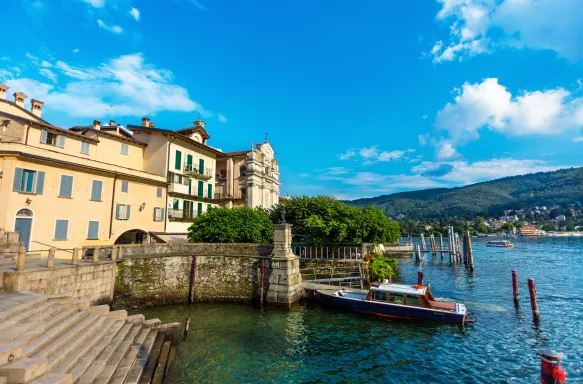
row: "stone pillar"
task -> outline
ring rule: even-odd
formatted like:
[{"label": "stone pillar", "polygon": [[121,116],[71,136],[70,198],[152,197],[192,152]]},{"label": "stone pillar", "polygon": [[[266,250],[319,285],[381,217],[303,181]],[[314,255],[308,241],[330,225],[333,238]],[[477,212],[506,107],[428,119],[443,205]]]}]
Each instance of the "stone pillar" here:
[{"label": "stone pillar", "polygon": [[112,261],[116,261],[119,250],[120,249],[119,246],[113,246],[112,249],[111,259]]},{"label": "stone pillar", "polygon": [[5,236],[8,243],[18,243],[18,239],[19,235],[18,232],[6,232]]},{"label": "stone pillar", "polygon": [[266,300],[267,304],[289,307],[300,299],[302,293],[301,278],[299,267],[299,258],[293,252],[291,247],[292,237],[290,224],[276,224],[274,227],[274,246],[268,270],[269,276]]},{"label": "stone pillar", "polygon": [[99,261],[99,257],[100,247],[95,247],[94,250],[92,259],[92,263],[98,263]]},{"label": "stone pillar", "polygon": [[53,268],[54,264],[55,252],[55,248],[51,248],[48,253],[47,261],[46,264],[46,268]]},{"label": "stone pillar", "polygon": [[21,242],[18,254],[17,263],[17,269],[15,269],[19,272],[25,270],[26,256],[26,252],[23,244]]},{"label": "stone pillar", "polygon": [[77,265],[78,263],[79,248],[74,248],[73,251],[72,259],[71,264],[73,265]]},{"label": "stone pillar", "polygon": [[6,237],[5,230],[4,228],[0,228],[0,243],[2,243],[6,241],[7,240]]}]

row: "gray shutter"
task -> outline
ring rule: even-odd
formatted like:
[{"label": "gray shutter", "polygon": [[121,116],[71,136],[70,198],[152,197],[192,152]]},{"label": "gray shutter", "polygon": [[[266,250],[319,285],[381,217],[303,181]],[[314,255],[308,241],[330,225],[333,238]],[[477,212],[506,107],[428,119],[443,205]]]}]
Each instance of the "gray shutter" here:
[{"label": "gray shutter", "polygon": [[122,180],[121,191],[127,193],[128,191],[128,181]]},{"label": "gray shutter", "polygon": [[65,142],[65,136],[61,135],[59,135],[57,139],[57,143],[58,147],[63,148],[64,148]]},{"label": "gray shutter", "polygon": [[88,239],[98,239],[99,223],[98,221],[89,221],[88,234]]},{"label": "gray shutter", "polygon": [[37,175],[36,184],[36,189],[35,193],[38,194],[43,194],[44,189],[44,185],[45,173],[46,172],[38,171],[36,177]]},{"label": "gray shutter", "polygon": [[[22,190],[22,185],[23,169],[21,168],[15,168],[15,171],[13,183],[13,191],[16,192],[21,192]],[[37,181],[37,185],[38,187],[38,183]]]},{"label": "gray shutter", "polygon": [[47,131],[45,130],[41,130],[41,133],[40,142],[46,144],[47,140]]},{"label": "gray shutter", "polygon": [[92,184],[91,199],[92,200],[96,201],[100,201],[101,200],[102,192],[102,182],[97,180],[93,180]]},{"label": "gray shutter", "polygon": [[72,192],[73,176],[63,175],[61,177],[60,183],[59,196],[62,197],[72,197]]},{"label": "gray shutter", "polygon": [[116,204],[116,219],[118,219],[119,221],[120,217],[120,204]]},{"label": "gray shutter", "polygon": [[129,220],[130,218],[130,205],[128,205],[130,204],[126,205],[126,220]]},{"label": "gray shutter", "polygon": [[55,233],[55,239],[64,240],[62,239],[67,239],[68,231],[68,220],[56,220]]},{"label": "gray shutter", "polygon": [[165,208],[161,208],[161,216],[162,220],[160,221],[164,221],[165,219]]},{"label": "gray shutter", "polygon": [[158,198],[162,197],[162,189],[163,188],[159,187],[157,189],[157,197],[160,197]]}]

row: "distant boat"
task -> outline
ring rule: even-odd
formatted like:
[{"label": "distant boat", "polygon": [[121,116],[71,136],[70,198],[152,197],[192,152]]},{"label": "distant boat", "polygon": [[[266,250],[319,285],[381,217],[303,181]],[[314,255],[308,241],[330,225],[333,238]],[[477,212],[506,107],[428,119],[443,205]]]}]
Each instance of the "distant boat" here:
[{"label": "distant boat", "polygon": [[315,291],[325,304],[339,308],[376,316],[412,320],[425,320],[456,324],[463,324],[474,320],[467,318],[468,313],[464,304],[452,302],[436,301],[430,291],[429,287],[422,284],[411,285],[393,284],[385,280],[382,284],[373,282],[369,291],[359,290],[335,290],[329,289]]},{"label": "distant boat", "polygon": [[497,241],[488,241],[485,246],[492,247],[509,248],[513,247],[513,244],[506,240],[499,240]]}]

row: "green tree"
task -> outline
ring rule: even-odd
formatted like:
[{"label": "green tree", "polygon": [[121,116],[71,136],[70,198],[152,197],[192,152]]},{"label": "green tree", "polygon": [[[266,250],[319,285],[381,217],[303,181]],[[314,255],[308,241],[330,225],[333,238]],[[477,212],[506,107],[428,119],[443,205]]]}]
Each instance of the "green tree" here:
[{"label": "green tree", "polygon": [[271,243],[273,240],[273,224],[269,218],[267,211],[260,209],[253,209],[244,207],[230,209],[224,208],[212,208],[199,217],[195,219],[193,223],[188,230],[188,236],[189,242],[232,243]]},{"label": "green tree", "polygon": [[555,230],[553,224],[549,223],[547,223],[542,226],[542,229],[547,232],[551,232]]},{"label": "green tree", "polygon": [[483,224],[484,224],[484,218],[480,216],[476,216],[474,222],[475,226],[477,227]]},{"label": "green tree", "polygon": [[501,229],[511,232],[513,232],[515,227],[514,228],[514,224],[510,222],[507,222],[502,225]]},{"label": "green tree", "polygon": [[396,276],[398,269],[398,262],[396,258],[384,255],[385,254],[378,254],[373,256],[369,263],[369,269],[370,277],[371,281],[376,281],[384,279],[388,279]]},{"label": "green tree", "polygon": [[282,213],[285,209],[285,218],[287,222],[293,225],[294,240],[314,244],[349,242],[391,243],[397,241],[400,235],[400,229],[399,224],[387,218],[383,212],[373,207],[369,207],[362,209],[350,206],[332,197],[326,196],[298,196],[284,201],[271,209],[269,214],[272,222],[279,222],[282,218]]}]

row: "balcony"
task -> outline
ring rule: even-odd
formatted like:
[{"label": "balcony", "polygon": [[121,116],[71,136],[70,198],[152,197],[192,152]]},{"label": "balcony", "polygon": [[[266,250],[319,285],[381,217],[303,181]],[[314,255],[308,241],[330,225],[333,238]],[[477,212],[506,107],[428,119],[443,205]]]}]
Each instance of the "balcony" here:
[{"label": "balcony", "polygon": [[247,200],[247,194],[245,193],[240,193],[242,192],[236,193],[233,197],[233,195],[222,192],[218,192],[214,194],[214,199],[219,201],[236,200]]},{"label": "balcony", "polygon": [[195,219],[198,215],[198,213],[196,209],[192,211],[180,209],[169,209],[168,211],[168,215],[169,221],[188,222],[189,222]]},{"label": "balcony", "polygon": [[211,168],[205,168],[201,169],[198,167],[192,164],[185,164],[184,167],[183,172],[188,175],[192,177],[197,179],[208,180],[212,178],[213,174],[213,172]]}]

